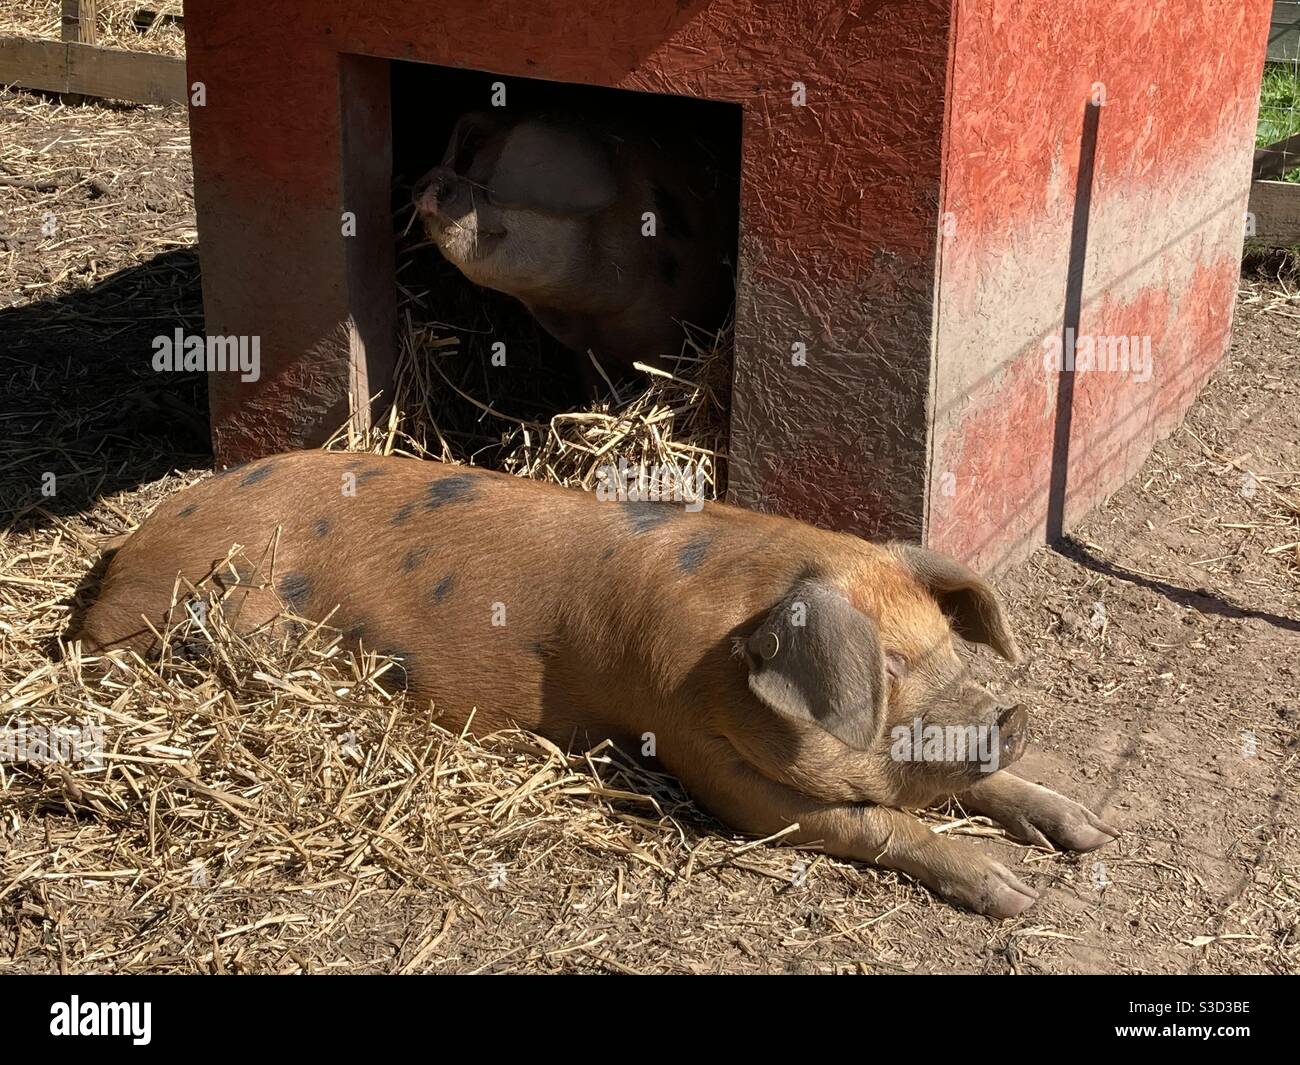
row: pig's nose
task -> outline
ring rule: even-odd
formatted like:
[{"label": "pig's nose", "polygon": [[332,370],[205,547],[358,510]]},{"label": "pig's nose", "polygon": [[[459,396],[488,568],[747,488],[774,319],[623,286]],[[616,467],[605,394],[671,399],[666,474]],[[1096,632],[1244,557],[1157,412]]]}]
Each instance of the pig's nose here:
[{"label": "pig's nose", "polygon": [[1000,710],[997,719],[1000,763],[1004,767],[1018,760],[1024,752],[1028,738],[1028,709],[1023,703]]},{"label": "pig's nose", "polygon": [[454,174],[445,167],[437,167],[429,172],[417,182],[413,190],[413,201],[418,210],[435,213],[453,187]]}]

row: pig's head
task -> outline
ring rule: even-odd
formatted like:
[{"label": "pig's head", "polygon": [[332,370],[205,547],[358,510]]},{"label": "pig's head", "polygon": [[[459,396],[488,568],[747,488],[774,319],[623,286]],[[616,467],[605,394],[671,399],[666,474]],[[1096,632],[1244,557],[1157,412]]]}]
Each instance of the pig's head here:
[{"label": "pig's head", "polygon": [[534,119],[511,123],[482,112],[463,116],[454,129],[442,162],[416,183],[414,201],[427,232],[445,257],[476,283],[530,300],[543,300],[588,279],[591,217],[614,203],[618,192],[609,159],[601,142],[571,127]]},{"label": "pig's head", "polygon": [[[572,119],[536,116],[511,119],[488,113],[470,113],[456,124],[441,163],[416,183],[413,201],[427,233],[445,257],[474,283],[518,297],[555,337],[580,353],[589,348],[620,360],[649,359],[680,348],[683,322],[714,329],[730,304],[732,283],[720,206],[711,198],[722,186],[715,178],[702,196],[696,166],[667,142],[634,130],[619,132]],[[656,213],[660,222],[651,238],[642,229],[646,211]]]},{"label": "pig's head", "polygon": [[811,743],[820,753],[813,763],[838,766],[855,777],[859,795],[893,806],[923,806],[972,786],[990,772],[1007,767],[1022,754],[1026,741],[1027,713],[1024,705],[1003,706],[970,677],[966,660],[956,649],[953,636],[990,647],[1011,662],[1020,655],[996,592],[976,573],[955,560],[922,548],[898,544],[879,554],[853,579],[843,584],[811,573],[800,580],[743,643],[751,690],[769,710],[796,727],[802,749]]}]

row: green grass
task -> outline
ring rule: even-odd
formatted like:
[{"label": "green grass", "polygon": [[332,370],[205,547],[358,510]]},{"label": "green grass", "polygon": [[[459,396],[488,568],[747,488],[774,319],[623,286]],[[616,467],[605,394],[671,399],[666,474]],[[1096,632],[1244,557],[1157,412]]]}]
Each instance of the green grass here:
[{"label": "green grass", "polygon": [[[1260,109],[1256,140],[1256,147],[1264,147],[1300,132],[1300,65],[1289,63],[1266,63],[1261,86]],[[1281,176],[1280,180],[1300,183],[1300,165]]]}]

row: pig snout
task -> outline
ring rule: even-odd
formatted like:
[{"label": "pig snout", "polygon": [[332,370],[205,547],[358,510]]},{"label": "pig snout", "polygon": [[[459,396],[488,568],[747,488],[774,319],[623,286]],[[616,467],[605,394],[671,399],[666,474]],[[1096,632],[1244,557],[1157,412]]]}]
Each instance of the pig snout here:
[{"label": "pig snout", "polygon": [[1028,740],[1028,708],[1023,704],[1018,704],[1000,710],[996,721],[1000,754],[1000,766],[1004,768],[1019,760],[1024,753]]},{"label": "pig snout", "polygon": [[893,738],[895,745],[890,757],[909,763],[910,771],[906,780],[905,799],[924,805],[944,795],[960,791],[993,773],[1007,768],[1022,757],[1028,744],[1028,709],[1024,704],[1000,705],[984,693],[975,697],[934,711],[922,718],[914,718],[910,726],[895,727]]},{"label": "pig snout", "polygon": [[975,728],[966,727],[972,734],[966,745],[957,744],[957,766],[962,772],[980,776],[1006,768],[1021,758],[1028,744],[1029,722],[1028,708],[1022,703],[1011,705],[1001,704],[985,693],[977,703],[974,716]]},{"label": "pig snout", "polygon": [[413,201],[417,210],[424,214],[441,215],[441,208],[451,196],[456,186],[458,178],[454,171],[445,166],[438,166],[426,173],[415,185],[413,191]]}]

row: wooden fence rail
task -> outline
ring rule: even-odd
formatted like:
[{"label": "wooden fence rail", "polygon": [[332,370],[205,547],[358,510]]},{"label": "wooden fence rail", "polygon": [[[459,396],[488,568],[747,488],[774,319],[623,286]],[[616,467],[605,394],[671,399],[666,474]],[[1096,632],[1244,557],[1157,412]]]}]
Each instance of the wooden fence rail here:
[{"label": "wooden fence rail", "polygon": [[0,37],[0,85],[14,85],[31,89],[112,98],[137,103],[164,104],[186,101],[187,93],[185,63],[183,59],[155,54],[62,41],[7,37]]},{"label": "wooden fence rail", "polygon": [[0,84],[60,93],[75,98],[82,96],[113,98],[130,102],[157,104],[184,102],[187,96],[185,60],[141,51],[97,47],[97,0],[61,0],[61,41],[0,36]]}]

